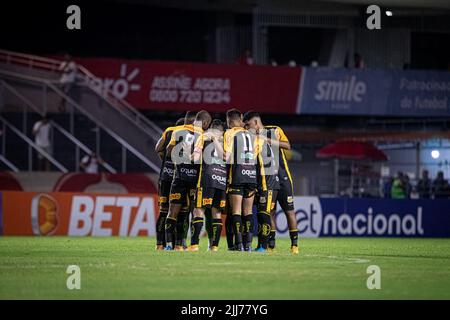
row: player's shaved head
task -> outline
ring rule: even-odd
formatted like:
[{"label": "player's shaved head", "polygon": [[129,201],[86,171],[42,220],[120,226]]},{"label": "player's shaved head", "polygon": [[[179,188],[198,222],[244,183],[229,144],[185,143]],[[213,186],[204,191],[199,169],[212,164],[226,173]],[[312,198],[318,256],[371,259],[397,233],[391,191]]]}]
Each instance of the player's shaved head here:
[{"label": "player's shaved head", "polygon": [[257,131],[263,129],[263,126],[261,118],[259,113],[255,111],[249,111],[243,116],[243,120],[248,128],[248,129],[252,129]]},{"label": "player's shaved head", "polygon": [[185,118],[180,118],[176,121],[175,126],[179,126],[184,124],[185,122]]},{"label": "player's shaved head", "polygon": [[209,129],[208,128],[212,120],[212,118],[210,114],[205,110],[200,110],[196,115],[195,120],[196,124],[198,122],[200,126],[200,121],[203,130]]},{"label": "player's shaved head", "polygon": [[223,122],[219,119],[214,119],[211,124],[211,128],[214,129],[220,130],[222,131],[224,130],[224,126]]},{"label": "player's shaved head", "polygon": [[228,110],[226,114],[228,128],[236,127],[241,127],[243,126],[242,119],[242,113],[237,109],[233,108],[233,109]]},{"label": "player's shaved head", "polygon": [[195,120],[196,116],[196,112],[194,111],[187,111],[184,119],[184,124],[193,124]]}]

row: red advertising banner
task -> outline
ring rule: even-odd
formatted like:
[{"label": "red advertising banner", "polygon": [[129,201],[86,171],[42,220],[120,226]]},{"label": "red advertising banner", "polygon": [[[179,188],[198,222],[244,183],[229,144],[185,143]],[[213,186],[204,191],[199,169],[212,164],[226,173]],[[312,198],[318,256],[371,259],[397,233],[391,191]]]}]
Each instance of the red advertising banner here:
[{"label": "red advertising banner", "polygon": [[3,235],[25,235],[48,236],[52,235],[67,236],[151,236],[155,235],[155,224],[157,212],[157,197],[153,195],[133,194],[70,193],[66,192],[55,192],[45,193],[8,191],[1,193],[1,211]]},{"label": "red advertising banner", "polygon": [[76,62],[84,66],[99,78],[94,85],[100,90],[108,88],[118,97],[124,99],[136,107],[143,109],[194,110],[204,109],[215,112],[223,112],[230,108],[235,107],[245,111],[256,108],[259,112],[276,113],[295,113],[299,92],[299,85],[301,74],[301,68],[295,68],[284,66],[275,67],[269,66],[250,66],[195,63],[146,61],[103,58],[77,58]]}]

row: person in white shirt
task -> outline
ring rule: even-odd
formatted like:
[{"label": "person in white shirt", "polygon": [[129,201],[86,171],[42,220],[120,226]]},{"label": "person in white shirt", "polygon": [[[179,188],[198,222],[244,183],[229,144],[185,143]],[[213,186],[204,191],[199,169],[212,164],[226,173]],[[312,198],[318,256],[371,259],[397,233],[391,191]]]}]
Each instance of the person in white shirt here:
[{"label": "person in white shirt", "polygon": [[[59,69],[62,73],[60,80],[64,93],[70,97],[70,91],[72,87],[72,86],[75,82],[77,75],[77,66],[70,56],[70,55],[66,54],[65,56],[65,60],[60,65]],[[59,108],[61,112],[64,112],[66,109],[65,101],[62,101],[62,102]]]},{"label": "person in white shirt", "polygon": [[[50,135],[51,125],[47,117],[45,115],[41,120],[36,122],[33,127],[32,131],[35,138],[35,144],[46,153],[51,154],[51,148]],[[50,169],[50,163],[42,154],[38,152],[37,157],[38,155],[38,170],[42,170],[49,171]]]},{"label": "person in white shirt", "polygon": [[89,154],[91,155],[85,155],[82,159],[80,165],[80,166],[84,171],[86,173],[95,173],[93,174],[99,173],[99,164],[103,164],[103,160],[94,153]]}]

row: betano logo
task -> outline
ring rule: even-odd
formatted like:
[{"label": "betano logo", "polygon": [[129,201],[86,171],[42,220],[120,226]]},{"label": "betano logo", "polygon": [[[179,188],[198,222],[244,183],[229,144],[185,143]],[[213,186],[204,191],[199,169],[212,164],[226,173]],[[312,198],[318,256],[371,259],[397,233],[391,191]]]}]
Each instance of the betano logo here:
[{"label": "betano logo", "polygon": [[[418,206],[415,213],[401,214],[393,212],[375,212],[373,208],[369,206],[362,212],[352,215],[345,212],[331,212],[324,214],[318,197],[296,197],[294,201],[296,212],[297,223],[300,236],[307,237],[346,235],[351,236],[415,236],[424,234],[423,224],[422,207]],[[287,233],[288,229],[283,211],[278,208],[276,216],[277,228],[279,233]]]},{"label": "betano logo", "polygon": [[138,236],[140,231],[145,231],[148,235],[154,227],[154,201],[152,197],[120,196],[73,196],[72,200],[68,233],[69,236],[85,236],[89,235],[96,236],[113,236],[113,215],[118,221],[118,236]]},{"label": "betano logo", "polygon": [[52,197],[46,194],[39,194],[33,197],[31,205],[31,220],[32,230],[34,235],[50,235],[54,233],[57,228],[58,224],[58,206],[56,200]]}]

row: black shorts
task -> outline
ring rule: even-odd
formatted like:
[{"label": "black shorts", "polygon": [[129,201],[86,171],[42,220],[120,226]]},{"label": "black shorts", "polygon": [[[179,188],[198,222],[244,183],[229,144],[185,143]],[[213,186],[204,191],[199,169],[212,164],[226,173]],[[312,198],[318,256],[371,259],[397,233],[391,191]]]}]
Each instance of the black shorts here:
[{"label": "black shorts", "polygon": [[189,207],[194,199],[196,188],[195,183],[183,181],[178,179],[172,181],[169,198],[169,202],[175,204],[180,204],[185,205]]},{"label": "black shorts", "polygon": [[159,180],[158,187],[158,201],[160,212],[163,211],[167,211],[169,206],[169,200],[171,185],[171,181],[165,180]]},{"label": "black shorts", "polygon": [[270,190],[263,191],[259,191],[257,195],[256,201],[257,209],[258,213],[263,213],[270,214],[270,213],[276,206],[278,191],[280,190],[274,190],[268,189]]},{"label": "black shorts", "polygon": [[249,198],[255,195],[256,189],[256,185],[250,184],[242,184],[240,185],[230,185],[227,190],[227,193],[231,195],[240,195],[244,197],[245,198]]},{"label": "black shorts", "polygon": [[203,188],[199,187],[196,191],[195,201],[194,203],[196,208],[210,208],[214,207],[215,208],[224,211],[226,204],[226,194],[225,190],[214,188]]},{"label": "black shorts", "polygon": [[284,212],[295,210],[294,209],[294,201],[293,186],[290,180],[288,178],[286,179],[280,179],[280,190],[278,190],[278,194],[277,195],[276,200],[280,205]]}]

